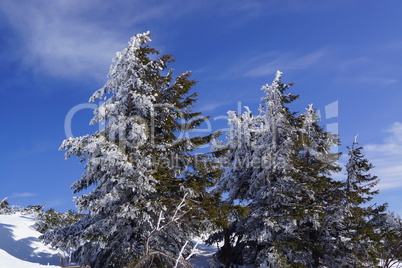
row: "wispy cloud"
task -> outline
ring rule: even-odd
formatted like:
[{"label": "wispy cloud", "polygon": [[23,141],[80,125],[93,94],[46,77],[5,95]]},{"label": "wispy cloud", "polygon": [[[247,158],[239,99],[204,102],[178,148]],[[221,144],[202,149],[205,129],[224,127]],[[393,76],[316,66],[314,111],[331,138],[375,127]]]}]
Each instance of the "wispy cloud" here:
[{"label": "wispy cloud", "polygon": [[292,70],[298,70],[307,69],[314,65],[319,63],[323,61],[326,56],[330,53],[325,49],[317,51],[313,52],[306,55],[296,56],[291,53],[288,53],[278,58],[271,59],[267,59],[266,63],[256,68],[246,72],[246,76],[254,77],[258,76],[265,76],[274,72],[278,69],[285,71]]},{"label": "wispy cloud", "polygon": [[37,196],[38,195],[34,193],[24,192],[22,193],[14,193],[12,196],[12,198],[24,198]]},{"label": "wispy cloud", "polygon": [[221,102],[211,102],[205,105],[200,106],[198,109],[203,112],[208,112],[213,111],[231,102],[226,101],[223,101]]},{"label": "wispy cloud", "polygon": [[312,66],[320,64],[326,64],[325,62],[331,54],[330,49],[320,49],[303,55],[296,52],[284,51],[273,51],[252,56],[248,55],[246,60],[238,59],[238,63],[233,66],[224,76],[233,76],[233,74],[240,75],[247,77],[261,77],[274,74],[276,70],[286,71],[293,70],[302,70],[312,68]]},{"label": "wispy cloud", "polygon": [[[380,144],[370,144],[365,146],[366,151],[372,151],[377,152],[384,153],[396,156],[401,155],[402,157],[402,123],[400,122],[395,122],[390,128],[385,131],[390,134],[384,139],[384,143]],[[402,166],[402,161],[401,164]]]},{"label": "wispy cloud", "polygon": [[[214,4],[206,0],[191,2],[180,0],[175,0],[164,2],[153,0],[148,1],[134,0],[124,0],[116,2],[89,0],[84,1],[74,0],[65,1],[61,0],[38,0],[34,1],[26,0],[17,1],[9,0],[2,0],[0,4],[0,15],[7,19],[14,32],[20,38],[20,43],[16,43],[18,53],[12,57],[17,57],[31,69],[58,77],[73,78],[85,76],[87,78],[104,79],[112,59],[116,51],[120,51],[127,43],[131,36],[140,32],[151,30],[153,25],[162,24],[167,20],[171,23],[184,17],[199,16],[220,16],[226,12],[218,13],[218,10],[210,9]],[[243,9],[255,10],[247,6],[237,4],[230,5],[230,9]],[[175,29],[170,27],[169,34],[173,34]],[[228,6],[221,5],[227,10]]]},{"label": "wispy cloud", "polygon": [[383,87],[391,85],[396,83],[399,81],[395,78],[389,77],[378,77],[368,76],[360,75],[362,76],[355,77],[354,80],[356,83],[364,85],[370,84],[373,85],[377,85]]},{"label": "wispy cloud", "polygon": [[[383,60],[388,56],[381,54],[381,48],[376,48],[381,59],[378,58],[378,55],[372,56],[359,56],[338,62],[338,71],[339,79],[358,85],[379,87],[385,87],[396,83],[399,81],[394,77],[398,77],[393,69],[398,69],[392,65],[390,61],[387,60],[387,64],[383,64]],[[384,47],[385,47],[389,44],[385,44]],[[364,53],[369,54],[368,51]]]},{"label": "wispy cloud", "polygon": [[49,151],[53,151],[57,150],[58,146],[57,148],[58,145],[52,144],[48,142],[40,142],[33,145],[29,148],[25,148],[21,150],[18,150],[14,152],[14,156],[19,157],[24,157],[32,155],[36,155],[40,153],[48,152]]},{"label": "wispy cloud", "polygon": [[345,83],[356,85],[360,88],[377,90],[381,89],[386,90],[400,83],[400,70],[399,66],[401,61],[401,57],[402,41],[397,37],[392,40],[384,40],[384,42],[369,44],[362,46],[354,46],[344,47],[343,49],[339,48],[340,55],[336,63],[338,67],[337,71],[338,75],[338,82]]},{"label": "wispy cloud", "polygon": [[120,5],[113,2],[84,1],[72,0],[67,1],[57,0],[48,1],[44,0],[31,1],[27,0],[17,1],[5,0],[0,2],[0,11],[8,20],[12,28],[20,37],[23,43],[17,45],[22,45],[20,58],[29,66],[55,76],[64,77],[86,76],[92,78],[105,77],[108,67],[115,52],[122,49],[130,36],[137,33],[140,23],[161,16],[166,11],[164,5],[157,5],[145,9],[141,1],[131,1],[129,6],[124,0]]},{"label": "wispy cloud", "polygon": [[[13,55],[26,63],[29,68],[59,77],[64,77],[68,78],[82,76],[99,79],[104,79],[111,59],[116,51],[120,50],[124,47],[130,36],[142,31],[151,30],[152,25],[162,24],[168,19],[169,23],[184,17],[215,17],[236,16],[236,20],[228,20],[228,26],[232,23],[236,25],[241,21],[247,21],[252,18],[268,14],[292,10],[309,9],[322,5],[318,3],[299,5],[297,1],[267,1],[255,0],[234,2],[229,0],[214,2],[206,0],[193,1],[175,0],[162,2],[154,0],[147,1],[135,0],[123,0],[118,2],[89,0],[84,1],[74,0],[65,1],[61,0],[22,0],[18,1],[4,0],[0,2],[0,15],[7,19],[13,30],[20,38],[20,43],[15,44],[22,47],[18,51],[18,55]],[[298,62],[291,61],[294,55],[289,55],[279,58],[268,59],[265,67],[271,70],[278,62],[286,68],[302,68],[319,58],[321,54],[314,53],[300,58]],[[268,72],[261,68],[247,74],[251,76],[257,76]],[[174,28],[170,28],[169,32],[174,32]]]},{"label": "wispy cloud", "polygon": [[45,205],[46,208],[55,208],[66,204],[70,202],[66,201],[68,200],[60,199],[55,198],[57,199],[52,199],[47,201]]},{"label": "wispy cloud", "polygon": [[375,168],[373,171],[380,179],[379,189],[390,189],[402,187],[402,122],[396,122],[386,131],[388,135],[384,140],[384,142],[379,144],[369,144],[364,146],[365,151],[369,160],[374,164]]},{"label": "wispy cloud", "polygon": [[[218,11],[221,13],[229,12],[234,13],[238,13],[242,15],[241,20],[255,16],[262,15],[268,15],[277,13],[284,14],[306,12],[320,12],[331,9],[332,10],[336,8],[343,8],[344,6],[342,2],[347,2],[344,0],[340,0],[335,2],[323,1],[309,1],[289,0],[285,1],[279,0],[269,0],[271,1],[261,0],[235,1],[229,0],[220,0],[218,6]],[[209,4],[213,1],[205,1],[205,4]]]}]

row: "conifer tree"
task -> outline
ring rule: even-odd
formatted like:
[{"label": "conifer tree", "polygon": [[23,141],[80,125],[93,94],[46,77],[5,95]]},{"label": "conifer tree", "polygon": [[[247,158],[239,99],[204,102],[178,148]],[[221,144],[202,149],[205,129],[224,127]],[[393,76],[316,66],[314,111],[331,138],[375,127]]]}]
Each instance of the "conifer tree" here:
[{"label": "conifer tree", "polygon": [[10,207],[8,200],[9,198],[7,197],[5,198],[4,199],[0,201],[0,214],[8,214],[12,209]]},{"label": "conifer tree", "polygon": [[378,248],[381,238],[378,225],[376,221],[383,217],[382,213],[386,209],[386,205],[375,205],[367,206],[367,202],[371,200],[378,191],[372,189],[378,182],[377,176],[372,176],[368,173],[373,167],[364,156],[361,151],[363,147],[358,147],[356,140],[348,151],[349,159],[346,166],[347,176],[346,180],[342,182],[333,181],[338,184],[332,193],[332,197],[324,210],[324,219],[321,231],[326,239],[327,243],[323,243],[321,264],[330,267],[376,267],[378,260]]},{"label": "conifer tree", "polygon": [[342,238],[339,247],[344,249],[341,253],[345,263],[355,267],[364,267],[376,265],[378,261],[377,244],[381,238],[375,226],[372,222],[382,216],[387,207],[387,204],[377,205],[367,205],[380,190],[374,188],[378,184],[379,179],[369,173],[373,166],[365,157],[362,152],[363,148],[359,146],[355,137],[355,140],[350,148],[348,153],[349,159],[346,166],[347,174],[345,185],[344,197],[340,211],[342,219],[338,219],[338,223],[342,224],[342,229],[338,231],[338,237]]},{"label": "conifer tree", "polygon": [[75,247],[74,257],[82,264],[90,264],[92,268],[103,267],[143,266],[168,264],[173,266],[174,262],[189,253],[185,245],[191,245],[191,238],[214,224],[214,216],[216,212],[213,208],[220,195],[207,193],[206,189],[212,187],[220,171],[208,155],[195,154],[195,150],[217,136],[217,133],[204,136],[189,137],[188,132],[197,128],[208,118],[197,112],[190,111],[198,95],[189,92],[196,82],[190,79],[190,71],[174,78],[168,66],[173,60],[170,55],[158,56],[159,52],[146,44],[151,41],[151,34],[147,32],[133,37],[126,48],[115,56],[115,63],[110,69],[108,82],[91,96],[90,101],[103,101],[94,112],[93,124],[104,122],[105,128],[90,135],[65,140],[60,149],[67,150],[66,157],[75,155],[85,162],[86,172],[71,186],[76,194],[88,189],[89,193],[83,194],[76,199],[79,210],[89,213],[71,226],[50,232],[42,236],[42,240],[59,247]]},{"label": "conifer tree", "polygon": [[282,83],[281,78],[282,73],[277,72],[276,77],[271,85],[267,85],[263,87],[265,95],[262,99],[260,109],[261,127],[253,154],[253,159],[261,159],[260,165],[253,167],[254,174],[251,178],[251,184],[250,191],[253,195],[249,206],[251,211],[248,216],[243,222],[241,227],[244,231],[247,244],[254,245],[255,251],[254,263],[258,265],[277,267],[286,262],[286,258],[284,246],[293,234],[297,224],[293,217],[293,204],[299,195],[298,185],[291,175],[296,171],[291,159],[295,154],[295,143],[297,139],[300,126],[300,118],[286,106],[299,97],[286,92],[290,86]]},{"label": "conifer tree", "polygon": [[307,107],[306,111],[301,117],[302,126],[295,144],[296,154],[293,158],[293,164],[296,168],[296,172],[291,175],[297,184],[301,185],[298,200],[293,204],[296,212],[294,215],[297,220],[297,228],[295,232],[296,239],[294,245],[297,248],[295,252],[299,251],[297,255],[304,256],[300,262],[307,267],[320,267],[325,265],[326,260],[334,258],[330,253],[332,246],[330,241],[334,238],[327,233],[327,214],[333,204],[337,202],[339,196],[341,191],[342,183],[336,181],[331,178],[332,173],[340,171],[337,161],[339,157],[339,153],[332,153],[330,149],[334,146],[339,146],[339,141],[336,135],[325,131],[319,124],[320,119],[312,104]]},{"label": "conifer tree", "polygon": [[215,189],[228,192],[230,201],[245,202],[250,210],[247,218],[235,223],[231,228],[234,239],[232,262],[239,264],[251,263],[263,267],[285,267],[289,265],[311,267],[318,267],[322,257],[320,251],[327,237],[318,229],[323,226],[324,207],[330,200],[339,185],[329,177],[330,173],[340,170],[336,163],[338,155],[330,152],[330,147],[339,143],[337,137],[326,132],[318,124],[319,119],[311,105],[302,116],[292,111],[287,106],[299,97],[286,92],[290,85],[281,83],[281,73],[277,72],[276,77],[272,84],[263,87],[264,93],[259,116],[252,116],[248,109],[242,116],[229,113],[231,129],[228,134],[227,154],[220,160],[230,165]]}]

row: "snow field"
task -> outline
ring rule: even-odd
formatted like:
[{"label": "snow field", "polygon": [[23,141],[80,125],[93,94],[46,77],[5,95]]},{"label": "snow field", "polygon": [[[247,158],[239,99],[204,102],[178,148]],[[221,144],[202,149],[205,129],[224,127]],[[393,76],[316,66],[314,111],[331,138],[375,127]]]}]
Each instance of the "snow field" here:
[{"label": "snow field", "polygon": [[32,228],[35,222],[33,218],[29,216],[18,213],[11,215],[0,215],[0,268],[38,268],[42,267],[53,268],[59,268],[58,252],[50,247],[43,244],[37,239],[41,234]]}]

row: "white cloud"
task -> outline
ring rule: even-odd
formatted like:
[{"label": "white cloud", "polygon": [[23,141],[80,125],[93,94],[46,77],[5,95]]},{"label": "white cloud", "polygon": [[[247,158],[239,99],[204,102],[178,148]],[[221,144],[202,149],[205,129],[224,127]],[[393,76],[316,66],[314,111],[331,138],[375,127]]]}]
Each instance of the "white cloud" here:
[{"label": "white cloud", "polygon": [[[77,0],[32,0],[2,0],[0,4],[0,15],[7,19],[13,32],[19,37],[22,43],[15,44],[16,57],[32,70],[43,72],[52,76],[69,78],[86,77],[104,80],[115,52],[124,48],[130,37],[140,32],[151,30],[153,25],[164,25],[168,23],[174,25],[175,21],[186,16],[191,17],[198,16],[211,15],[211,3],[205,0],[194,1],[175,0],[162,2],[155,0],[144,1],[140,0],[123,0],[118,2],[90,0],[83,1]],[[176,29],[170,26],[168,35],[172,35]],[[218,15],[217,11],[213,10],[213,15]]]},{"label": "white cloud", "polygon": [[[258,0],[234,2],[228,0],[217,3],[205,0],[193,1],[175,0],[162,2],[154,0],[144,1],[138,0],[106,1],[88,0],[84,1],[74,0],[18,0],[2,0],[0,4],[0,15],[7,19],[13,29],[21,39],[24,44],[15,44],[22,47],[18,50],[18,60],[24,62],[31,69],[59,77],[89,77],[99,79],[105,79],[107,71],[115,52],[123,48],[131,36],[139,32],[153,29],[148,28],[153,25],[171,23],[181,17],[213,17],[236,16],[236,20],[231,20],[236,26],[240,21],[270,13],[283,12],[291,10],[298,10],[302,7],[309,9],[322,5],[300,5],[295,1],[290,1],[285,4],[280,1],[262,1]],[[285,70],[307,68],[321,59],[324,50],[294,59],[294,55],[288,54],[277,58],[265,59],[264,66],[247,73],[248,76],[258,76],[270,74],[278,68]],[[169,27],[169,33],[173,32],[175,27]]]},{"label": "white cloud", "polygon": [[229,103],[228,101],[223,101],[221,102],[211,102],[205,105],[199,107],[198,110],[202,111],[203,112],[208,112],[216,110],[216,109],[221,107]]},{"label": "white cloud", "polygon": [[100,2],[91,0],[85,1],[71,0],[67,1],[61,0],[39,0],[35,1],[25,0],[19,1],[5,0],[0,3],[0,13],[4,14],[14,31],[21,37],[23,44],[15,44],[21,47],[17,56],[32,69],[39,70],[58,77],[69,77],[85,76],[93,78],[105,78],[110,64],[115,52],[122,49],[131,36],[137,33],[136,25],[146,20],[154,19],[164,13],[164,5],[157,5],[153,8],[144,9],[140,1],[131,1],[129,5],[122,1],[119,6],[114,2]]},{"label": "white cloud", "polygon": [[243,76],[250,77],[260,77],[274,74],[278,70],[284,71],[295,70],[302,70],[311,68],[316,65],[325,63],[327,59],[331,54],[330,49],[321,49],[307,54],[301,55],[294,52],[278,51],[274,51],[263,54],[259,54],[256,56],[251,57],[248,55],[249,60],[244,61],[240,59],[236,65],[228,71],[226,75],[230,76],[242,74]]},{"label": "white cloud", "polygon": [[19,150],[14,151],[14,156],[20,157],[24,157],[32,155],[37,155],[40,153],[42,153],[55,150],[56,147],[57,149],[57,144],[52,144],[48,142],[36,142],[35,144],[30,147],[29,147]]},{"label": "white cloud", "polygon": [[370,144],[365,146],[366,151],[372,151],[377,152],[384,153],[396,156],[402,156],[402,123],[400,122],[395,122],[390,128],[385,131],[390,134],[389,135],[389,136],[384,139],[384,143],[380,144]]},{"label": "white cloud", "polygon": [[380,180],[379,189],[390,189],[402,187],[402,122],[396,122],[387,130],[388,136],[384,140],[384,142],[379,144],[369,144],[364,146],[365,151],[368,159],[372,162],[375,167],[372,173],[378,176]]},{"label": "white cloud", "polygon": [[370,84],[378,86],[384,87],[397,83],[398,81],[397,79],[388,77],[381,77],[363,76],[359,76],[361,77],[356,77],[354,80],[356,83],[365,85],[366,84]]},{"label": "white cloud", "polygon": [[24,192],[22,193],[14,193],[12,196],[12,198],[21,198],[32,197],[37,196],[37,195],[33,193]]},{"label": "white cloud", "polygon": [[[354,83],[359,85],[379,87],[385,87],[389,86],[398,82],[398,79],[395,78],[396,76],[393,70],[397,67],[392,66],[390,61],[387,60],[387,64],[382,63],[385,56],[379,53],[376,53],[381,55],[381,59],[371,56],[360,56],[343,61],[339,62],[338,67],[339,65],[338,71],[340,79],[346,80],[348,84],[349,83]],[[371,48],[372,50],[381,51],[381,48],[374,47],[376,48]],[[364,54],[369,54],[369,52],[365,51]]]},{"label": "white cloud", "polygon": [[48,201],[47,201],[45,205],[46,208],[54,208],[64,205],[68,203],[66,200],[62,199],[53,199]]}]

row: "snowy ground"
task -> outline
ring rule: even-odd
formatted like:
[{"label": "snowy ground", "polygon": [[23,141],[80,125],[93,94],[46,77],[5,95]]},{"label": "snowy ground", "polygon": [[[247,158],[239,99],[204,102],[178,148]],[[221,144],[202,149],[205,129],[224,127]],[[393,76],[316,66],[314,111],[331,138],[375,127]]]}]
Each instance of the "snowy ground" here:
[{"label": "snowy ground", "polygon": [[[33,218],[28,216],[19,214],[18,213],[13,215],[0,215],[0,268],[56,268],[60,268],[60,264],[57,251],[43,244],[36,239],[41,235],[31,227],[36,223]],[[200,239],[195,255],[198,256],[191,261],[194,266],[199,268],[204,267],[209,267],[208,259],[215,253],[216,247],[204,245]]]},{"label": "snowy ground", "polygon": [[[32,228],[34,222],[34,218],[16,213],[17,214],[11,215],[0,215],[0,268],[60,268],[60,264],[57,251],[41,243],[37,239],[41,234]],[[205,245],[201,239],[197,239],[198,244],[195,251],[196,258],[192,259],[191,263],[197,268],[209,267],[208,259],[210,259],[217,249],[217,247]],[[397,264],[392,267],[402,267],[402,264]]]},{"label": "snowy ground", "polygon": [[194,240],[194,242],[198,243],[194,251],[194,258],[192,258],[190,262],[193,266],[198,268],[205,267],[210,267],[210,263],[207,261],[211,259],[216,252],[218,247],[214,246],[206,245],[201,238],[199,238]]},{"label": "snowy ground", "polygon": [[54,250],[44,245],[37,240],[37,237],[41,234],[32,228],[34,222],[33,218],[19,214],[12,215],[0,215],[0,267],[9,268],[38,268],[45,267],[49,268],[60,267],[60,263],[58,258],[57,251]]}]

